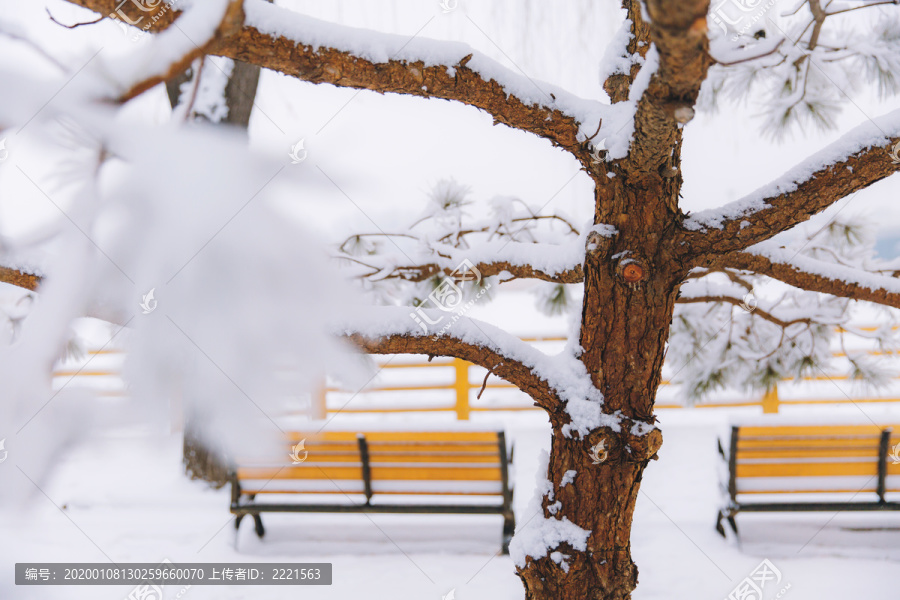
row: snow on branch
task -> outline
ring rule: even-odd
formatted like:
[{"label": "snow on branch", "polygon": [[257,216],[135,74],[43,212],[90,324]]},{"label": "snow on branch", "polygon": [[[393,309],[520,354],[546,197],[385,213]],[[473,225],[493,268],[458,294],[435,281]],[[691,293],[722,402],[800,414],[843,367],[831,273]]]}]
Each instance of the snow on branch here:
[{"label": "snow on branch", "polygon": [[604,82],[604,88],[613,103],[625,101],[629,98],[630,89],[634,82],[650,48],[650,33],[649,24],[644,21],[640,0],[622,0],[623,7],[626,11],[626,18],[616,35],[607,47],[600,69],[601,77]]},{"label": "snow on branch", "polygon": [[710,14],[711,34],[710,50],[717,64],[712,67],[699,104],[709,110],[716,111],[723,100],[738,105],[753,101],[758,105],[764,131],[776,139],[810,125],[822,129],[835,129],[837,116],[850,99],[845,90],[874,89],[883,99],[900,93],[900,82],[896,77],[900,62],[900,17],[894,1],[855,2],[848,7],[821,0],[801,0],[790,7],[778,8],[775,2],[746,3],[712,2]]},{"label": "snow on branch", "polygon": [[[547,355],[513,335],[487,323],[458,315],[438,331],[426,331],[408,307],[372,307],[355,311],[353,315],[336,324],[336,332],[352,341],[367,353],[380,354],[423,354],[431,356],[449,356],[469,361],[506,380],[528,394],[555,419],[566,419],[559,423],[567,433],[585,435],[602,425],[619,431],[625,419],[619,415],[603,414],[603,396],[594,386],[583,364],[571,353],[565,351],[557,355]],[[432,310],[426,311],[430,321],[436,321],[448,314]]]},{"label": "snow on branch", "polygon": [[10,284],[31,291],[35,291],[41,283],[41,277],[31,273],[14,268],[0,266],[0,282]]},{"label": "snow on branch", "polygon": [[550,303],[538,301],[551,314],[567,305],[568,295],[560,287],[583,282],[583,266],[589,225],[576,227],[571,219],[560,213],[542,214],[539,209],[515,197],[497,196],[484,203],[472,201],[469,187],[450,179],[437,182],[428,195],[423,212],[393,231],[362,231],[349,235],[338,247],[335,257],[348,274],[376,296],[376,303],[419,305],[449,278],[453,278],[460,270],[470,272],[475,277],[459,278],[458,285],[466,292],[484,296],[494,284],[485,278],[497,278],[500,283],[519,278],[537,279],[554,285],[539,284],[535,291]]},{"label": "snow on branch", "polygon": [[243,27],[244,15],[241,0],[204,0],[204,2],[195,2],[179,16],[177,27],[165,31],[154,39],[151,47],[141,54],[143,64],[136,68],[134,60],[122,61],[110,66],[110,70],[116,74],[124,89],[117,99],[122,102],[132,99],[153,87],[182,73],[196,59],[202,57],[217,40],[235,34]]},{"label": "snow on branch", "polygon": [[584,244],[577,241],[561,245],[509,242],[496,242],[482,244],[467,250],[460,250],[450,247],[438,249],[439,262],[429,262],[422,264],[396,264],[392,262],[365,257],[339,256],[368,272],[360,273],[359,277],[377,281],[399,280],[415,283],[425,282],[433,278],[452,275],[462,261],[468,260],[483,277],[499,276],[503,282],[515,279],[533,279],[562,284],[581,283],[583,279]]},{"label": "snow on branch", "polygon": [[[381,33],[324,22],[260,0],[246,0],[243,5],[246,16],[243,29],[232,35],[217,38],[204,52],[250,63],[313,83],[327,83],[338,86],[459,101],[486,111],[499,123],[534,133],[573,153],[586,165],[590,165],[591,155],[584,142],[588,131],[596,131],[606,116],[625,112],[592,100],[583,99],[555,86],[528,78],[475,51],[465,44]],[[103,14],[113,13],[116,5],[115,0],[67,0]],[[158,31],[172,24],[170,20],[160,20],[151,31]],[[619,119],[612,118],[609,127],[613,128]]]},{"label": "snow on branch", "polygon": [[[894,266],[877,258],[870,222],[844,216],[819,229],[810,229],[811,235],[799,235],[784,248],[771,241],[722,256],[706,269],[694,269],[680,289],[670,342],[674,364],[667,364],[671,379],[679,384],[689,402],[730,385],[758,391],[769,389],[781,379],[809,376],[817,377],[847,368],[847,378],[867,389],[881,387],[890,368],[886,358],[859,351],[859,344],[888,348],[897,345],[897,311],[900,289]],[[859,327],[860,322],[870,323],[874,312],[882,325],[874,330]],[[850,300],[872,301],[880,306],[862,306]],[[843,358],[837,358],[831,350],[839,346],[843,351]],[[683,356],[692,357],[685,364]]]},{"label": "snow on branch", "polygon": [[900,309],[900,279],[882,274],[864,271],[858,268],[818,260],[772,244],[760,244],[745,251],[728,254],[716,262],[718,266],[750,271],[776,279],[797,288],[857,300],[862,300]]},{"label": "snow on branch", "polygon": [[715,209],[706,210],[689,216],[682,224],[687,231],[686,240],[698,255],[720,255],[754,245],[807,220],[836,202],[877,182],[900,170],[900,165],[892,157],[892,149],[900,140],[900,109],[873,121],[865,123],[855,128],[835,142],[802,162],[777,179],[740,200]]}]

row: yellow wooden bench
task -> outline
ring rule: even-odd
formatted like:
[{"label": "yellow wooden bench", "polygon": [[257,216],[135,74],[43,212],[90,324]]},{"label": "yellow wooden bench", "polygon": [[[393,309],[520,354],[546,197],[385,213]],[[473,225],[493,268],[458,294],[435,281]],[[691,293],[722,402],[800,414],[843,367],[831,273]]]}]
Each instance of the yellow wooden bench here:
[{"label": "yellow wooden bench", "polygon": [[[235,527],[239,528],[242,517],[252,515],[259,538],[265,534],[260,515],[264,512],[411,513],[444,514],[498,514],[503,516],[502,549],[505,554],[515,526],[512,508],[512,487],[509,476],[512,453],[508,452],[504,433],[495,431],[371,431],[363,432],[289,433],[283,460],[271,461],[242,460],[232,467],[230,474],[232,491],[231,512],[236,515]],[[277,496],[288,499],[268,501]],[[328,500],[310,502],[310,498]]]},{"label": "yellow wooden bench", "polygon": [[885,495],[900,492],[900,426],[878,425],[773,425],[732,427],[727,452],[720,439],[718,449],[728,466],[727,491],[728,503],[719,511],[716,527],[720,534],[726,535],[722,522],[725,518],[737,535],[735,515],[740,512],[829,511],[867,511],[900,510],[900,495],[889,500]]}]

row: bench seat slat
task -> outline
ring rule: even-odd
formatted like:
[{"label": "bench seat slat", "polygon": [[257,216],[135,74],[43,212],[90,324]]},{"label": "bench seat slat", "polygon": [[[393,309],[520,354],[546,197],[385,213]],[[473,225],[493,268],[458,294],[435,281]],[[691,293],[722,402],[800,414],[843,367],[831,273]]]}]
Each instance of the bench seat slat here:
[{"label": "bench seat slat", "polygon": [[876,478],[872,476],[857,476],[829,477],[814,476],[798,478],[773,477],[767,478],[749,478],[738,481],[737,494],[754,493],[791,493],[795,492],[810,493],[827,493],[844,492],[857,493],[874,492],[876,488]]},{"label": "bench seat slat", "polygon": [[[413,453],[369,453],[370,461],[385,463],[391,462],[428,464],[433,463],[475,463],[500,465],[497,453],[460,453],[449,451],[447,452]],[[361,464],[361,457],[359,453],[325,453],[311,450],[306,460],[300,464],[315,463],[319,464],[328,463],[352,463]],[[242,467],[257,466],[280,466],[285,463],[279,461],[246,459],[237,461]],[[285,452],[284,456],[290,459],[290,452]]]},{"label": "bench seat slat", "polygon": [[[381,466],[376,463],[371,466],[372,482],[383,480],[500,480],[502,475],[499,465],[482,467],[451,465],[401,465]],[[287,479],[362,479],[362,466],[309,465],[305,463],[281,467],[243,467],[238,469],[237,475],[239,480],[250,479],[280,480]]]},{"label": "bench seat slat", "polygon": [[407,432],[385,431],[365,432],[366,439],[370,445],[376,445],[381,442],[407,443],[414,442],[450,442],[454,443],[469,442],[479,442],[496,445],[498,433],[490,431],[421,431]]},{"label": "bench seat slat", "polygon": [[[425,494],[460,495],[499,495],[502,491],[501,483],[494,481],[416,481],[401,480],[373,482],[373,492],[377,494],[401,494],[420,495]],[[362,481],[343,480],[335,481],[282,480],[270,481],[263,479],[254,479],[243,482],[242,493],[246,495],[255,494],[301,493],[335,494],[349,493],[364,494]]]}]

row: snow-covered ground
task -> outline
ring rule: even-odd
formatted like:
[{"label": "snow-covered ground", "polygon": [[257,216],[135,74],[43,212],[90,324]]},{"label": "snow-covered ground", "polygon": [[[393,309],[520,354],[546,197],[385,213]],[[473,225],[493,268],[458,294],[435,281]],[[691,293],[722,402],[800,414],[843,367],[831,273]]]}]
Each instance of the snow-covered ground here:
[{"label": "snow-covered ground", "polygon": [[[18,484],[32,489],[31,500],[19,512],[1,517],[0,598],[125,599],[131,587],[14,587],[11,570],[13,562],[157,562],[167,558],[175,562],[333,562],[333,586],[304,588],[195,586],[187,590],[170,586],[167,597],[194,599],[369,598],[400,600],[440,599],[452,589],[459,600],[515,600],[524,595],[509,557],[498,555],[501,521],[493,516],[357,515],[266,515],[267,536],[259,542],[247,521],[235,539],[227,489],[214,491],[181,475],[179,435],[155,436],[124,431],[80,444],[61,456],[48,482],[29,482],[24,461]],[[636,600],[680,598],[722,600],[764,559],[769,559],[784,578],[771,596],[791,584],[782,597],[797,600],[852,598],[896,599],[900,541],[900,514],[795,514],[739,515],[743,543],[723,540],[713,529],[718,498],[715,436],[729,415],[719,410],[662,411],[665,442],[660,460],[648,467],[639,497],[633,531],[633,555],[641,571]],[[518,528],[530,526],[526,507],[532,494],[538,452],[549,445],[549,428],[537,414],[512,416],[505,425],[515,441],[515,504]],[[895,410],[878,418],[898,420],[900,413]]]}]

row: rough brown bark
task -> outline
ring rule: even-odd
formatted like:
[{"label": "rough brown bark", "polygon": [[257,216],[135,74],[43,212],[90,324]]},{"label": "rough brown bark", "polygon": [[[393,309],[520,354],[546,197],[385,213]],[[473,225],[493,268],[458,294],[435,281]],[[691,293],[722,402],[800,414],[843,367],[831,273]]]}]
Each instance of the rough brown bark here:
[{"label": "rough brown bark", "polygon": [[[660,54],[660,65],[638,105],[633,141],[627,158],[605,165],[617,175],[611,179],[596,176],[595,224],[613,225],[615,235],[590,239],[584,265],[584,291],[581,334],[582,361],[604,397],[603,413],[622,413],[629,423],[653,424],[653,403],[661,378],[661,370],[678,288],[692,266],[685,249],[679,242],[680,148],[685,109],[692,109],[710,63],[706,27],[707,1],[674,2],[651,0],[646,4],[651,19],[650,34]],[[591,533],[584,553],[570,547],[557,549],[570,557],[568,574],[548,557],[530,561],[518,572],[525,583],[528,600],[571,599],[628,600],[637,583],[637,569],[629,554],[631,521],[643,470],[648,460],[654,456],[663,438],[657,429],[644,436],[631,436],[627,425],[617,434],[604,427],[578,439],[568,439],[558,427],[566,417],[550,414],[554,429],[548,477],[554,486],[553,498],[544,497],[545,519],[563,516]],[[588,452],[602,438],[610,452],[607,461],[595,466]],[[579,471],[574,482],[559,490],[559,481],[569,468]],[[562,503],[555,515],[549,509],[555,501]]]},{"label": "rough brown bark", "polygon": [[23,272],[18,270],[0,266],[0,282],[3,282],[33,291],[36,291],[41,282],[41,278],[35,275]]},{"label": "rough brown bark", "polygon": [[[549,282],[569,284],[583,282],[583,270],[582,265],[575,265],[570,269],[559,272],[550,272],[528,265],[515,265],[505,261],[498,261],[489,263],[479,263],[472,265],[483,276],[495,276],[507,273],[510,279],[524,278],[541,280]],[[429,263],[430,264],[397,267],[391,275],[383,278],[388,279],[394,278],[414,282],[424,281],[439,274],[452,275],[452,269],[442,268],[437,264]]]},{"label": "rough brown bark", "polygon": [[[650,47],[651,38],[649,25],[644,21],[641,12],[641,0],[622,0],[623,7],[627,12],[626,18],[632,22],[631,28],[632,36],[626,48],[627,55],[645,57]],[[628,99],[630,88],[641,67],[636,60],[627,74],[615,74],[608,77],[604,83],[604,89],[609,96],[612,103],[622,102]]]},{"label": "rough brown bark", "polygon": [[[571,521],[582,526],[589,525],[592,532],[587,541],[586,550],[580,551],[565,543],[557,548],[568,567],[568,571],[548,557],[529,559],[526,565],[518,570],[526,588],[526,599],[557,599],[628,600],[637,583],[638,570],[631,558],[630,534],[634,508],[643,471],[648,461],[655,456],[662,442],[662,436],[658,428],[645,436],[636,436],[628,433],[630,422],[626,422],[619,433],[603,427],[584,438],[570,439],[554,426],[548,476],[553,489],[543,500],[544,517],[550,519],[563,515]],[[602,441],[605,446],[605,460],[598,465],[591,456],[591,449]],[[565,473],[571,470],[577,471],[573,481],[561,486]]]}]

